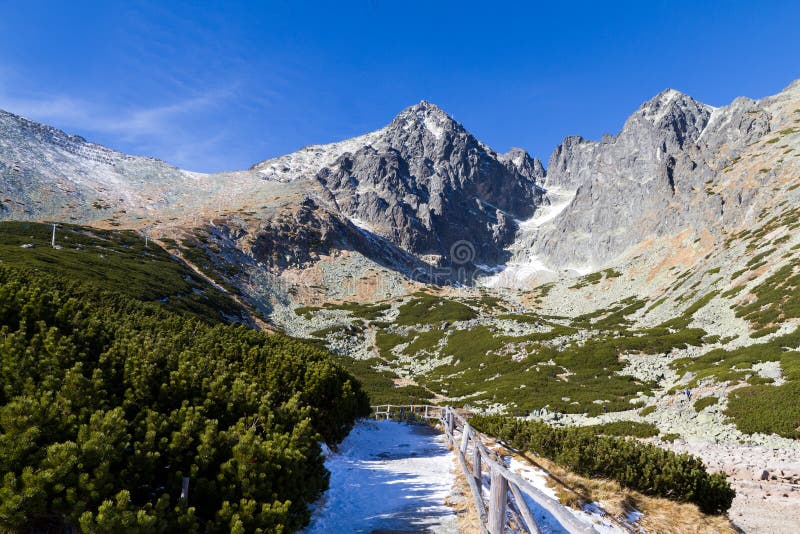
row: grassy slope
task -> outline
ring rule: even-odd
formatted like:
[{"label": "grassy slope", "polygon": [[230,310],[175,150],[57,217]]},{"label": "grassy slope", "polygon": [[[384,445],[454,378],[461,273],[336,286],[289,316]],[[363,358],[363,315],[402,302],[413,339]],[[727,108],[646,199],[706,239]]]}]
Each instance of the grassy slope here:
[{"label": "grassy slope", "polygon": [[[0,222],[0,261],[7,265],[57,274],[76,281],[86,282],[96,289],[116,291],[144,302],[158,302],[170,310],[194,314],[210,322],[241,320],[247,317],[246,311],[226,294],[209,284],[188,267],[151,241],[145,249],[144,237],[132,231],[103,230],[66,224],[59,224],[56,241],[61,250],[51,248],[52,225],[28,222]],[[33,244],[34,248],[21,248],[26,244]]]},{"label": "grassy slope", "polygon": [[[510,307],[493,296],[494,302],[481,303],[487,299],[444,297],[419,292],[393,308],[400,314],[391,322],[376,315],[362,320],[362,330],[376,330],[376,346],[394,372],[415,371],[409,357],[428,369],[413,375],[418,383],[454,402],[479,406],[503,405],[514,414],[545,406],[565,412],[594,414],[632,408],[639,392],[647,394],[656,386],[619,374],[623,367],[622,355],[663,354],[687,346],[701,347],[689,357],[674,361],[672,366],[687,387],[718,382],[744,386],[730,393],[725,413],[744,433],[765,432],[792,438],[800,438],[800,412],[797,407],[800,388],[800,334],[790,333],[765,342],[762,338],[777,331],[785,322],[800,318],[800,242],[793,237],[800,226],[800,209],[782,205],[771,212],[764,211],[750,229],[729,235],[728,239],[705,257],[701,266],[678,271],[667,291],[651,301],[631,298],[574,318],[548,317]],[[711,302],[728,306],[751,327],[749,346],[728,350],[716,348],[736,338],[719,332],[714,337],[691,325],[694,314]],[[685,312],[653,327],[637,327],[630,318],[642,313],[648,314],[668,301]],[[618,271],[608,270],[584,276],[566,290],[580,291],[621,276]],[[775,383],[752,369],[759,362],[778,362],[785,384]],[[496,326],[500,318],[520,324],[519,331],[539,324],[548,327],[526,335],[508,335]],[[532,294],[541,299],[554,287],[550,284],[536,288]],[[370,366],[364,365],[361,372],[369,372]]]}]

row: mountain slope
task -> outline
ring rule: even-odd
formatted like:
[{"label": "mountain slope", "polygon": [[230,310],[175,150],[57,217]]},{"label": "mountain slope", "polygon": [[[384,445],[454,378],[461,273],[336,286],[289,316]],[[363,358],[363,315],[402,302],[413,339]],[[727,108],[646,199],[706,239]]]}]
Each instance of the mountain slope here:
[{"label": "mountain slope", "polygon": [[[795,198],[791,185],[797,164],[794,108],[800,107],[800,85],[796,82],[777,96],[756,101],[740,97],[727,107],[713,108],[671,89],[643,104],[626,122],[620,134],[594,142],[570,136],[553,152],[546,174],[540,162],[519,149],[501,156],[482,144],[439,108],[424,101],[403,111],[384,128],[347,141],[307,147],[295,153],[259,163],[245,171],[205,175],[179,170],[156,160],[124,155],[3,112],[0,135],[0,214],[5,219],[70,219],[102,226],[139,229],[189,248],[210,269],[224,269],[230,282],[255,295],[265,280],[271,280],[267,298],[291,302],[299,286],[316,286],[299,301],[358,295],[369,298],[403,293],[417,281],[451,281],[455,272],[478,263],[500,273],[484,283],[495,286],[526,287],[561,278],[564,268],[581,275],[623,262],[637,254],[648,259],[664,253],[663,247],[689,232],[709,247],[722,245],[729,233],[756,223],[755,214]],[[451,248],[466,241],[466,256],[453,259]],[[763,186],[787,184],[779,196]],[[344,275],[354,281],[345,288],[336,282]],[[275,289],[277,278],[289,286]]]}]

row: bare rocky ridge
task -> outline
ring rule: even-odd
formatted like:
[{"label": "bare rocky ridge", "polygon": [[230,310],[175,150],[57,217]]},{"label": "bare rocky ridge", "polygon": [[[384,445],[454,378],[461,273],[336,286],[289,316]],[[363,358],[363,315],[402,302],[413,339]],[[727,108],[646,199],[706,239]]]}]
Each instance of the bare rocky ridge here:
[{"label": "bare rocky ridge", "polygon": [[[689,228],[702,228],[720,240],[727,230],[743,223],[755,204],[759,192],[749,181],[734,183],[721,172],[774,128],[781,103],[798,97],[797,82],[777,96],[757,101],[740,97],[726,107],[714,108],[671,89],[646,102],[628,119],[619,135],[594,141],[569,136],[553,153],[546,173],[540,161],[517,148],[502,156],[484,145],[438,107],[424,101],[405,110],[380,130],[338,143],[307,147],[295,153],[262,162],[245,171],[205,175],[177,169],[157,160],[125,155],[8,113],[0,115],[0,159],[2,218],[71,220],[123,226],[150,227],[165,237],[198,226],[221,224],[232,228],[231,234],[242,236],[231,245],[257,252],[255,260],[276,269],[300,268],[328,254],[333,243],[322,240],[318,251],[311,240],[280,240],[292,232],[276,231],[287,212],[303,213],[310,202],[326,215],[313,223],[328,238],[346,229],[348,246],[388,269],[411,275],[410,265],[451,266],[450,248],[462,239],[471,242],[473,263],[491,267],[506,264],[528,265],[530,273],[571,268],[581,273],[597,270],[649,238],[667,237]],[[385,256],[387,243],[412,256],[395,265]],[[557,203],[561,209],[544,224],[520,225],[521,221],[535,220]],[[279,253],[281,246],[290,252],[299,245],[307,249],[307,257]],[[363,246],[352,246],[355,226],[366,236]],[[273,243],[268,247],[250,246],[257,241]],[[369,243],[381,244],[372,251]]]}]

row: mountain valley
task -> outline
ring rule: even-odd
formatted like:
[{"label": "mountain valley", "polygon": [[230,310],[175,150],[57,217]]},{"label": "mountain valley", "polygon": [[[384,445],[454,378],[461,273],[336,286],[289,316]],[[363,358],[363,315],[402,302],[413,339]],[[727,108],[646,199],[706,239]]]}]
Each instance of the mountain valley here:
[{"label": "mountain valley", "polygon": [[[498,154],[434,104],[423,101],[402,111],[384,128],[346,141],[312,146],[235,171],[207,175],[183,170],[151,158],[126,155],[6,112],[0,112],[0,220],[0,266],[48,271],[47,264],[80,265],[104,264],[122,274],[108,283],[140,292],[138,299],[227,322],[280,331],[332,352],[337,362],[360,380],[372,403],[447,404],[481,412],[534,417],[556,425],[597,427],[599,434],[626,423],[629,433],[665,448],[698,455],[713,469],[727,472],[740,495],[728,515],[737,526],[756,532],[771,514],[800,525],[800,329],[800,79],[776,95],[756,100],[742,97],[723,107],[711,107],[675,90],[665,90],[634,111],[618,134],[594,141],[568,136],[544,163],[519,148]],[[58,249],[50,248],[50,225],[55,222]],[[770,492],[783,498],[761,502]]]}]

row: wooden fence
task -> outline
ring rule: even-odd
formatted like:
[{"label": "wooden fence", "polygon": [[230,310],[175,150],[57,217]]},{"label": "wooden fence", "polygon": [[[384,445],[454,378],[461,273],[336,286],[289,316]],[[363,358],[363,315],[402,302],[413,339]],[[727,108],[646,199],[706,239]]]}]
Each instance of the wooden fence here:
[{"label": "wooden fence", "polygon": [[427,405],[395,405],[388,404],[382,405],[372,406],[372,418],[378,420],[378,419],[410,421],[419,420],[425,420],[423,421],[433,420],[437,421],[441,420],[443,408],[439,406]]},{"label": "wooden fence", "polygon": [[[515,521],[515,530],[536,534],[541,532],[527,502],[526,497],[551,514],[569,534],[588,534],[597,532],[593,527],[580,522],[568,509],[523,478],[505,467],[500,459],[484,445],[481,433],[470,426],[467,420],[450,407],[420,405],[408,406],[382,405],[373,407],[373,417],[377,419],[412,420],[438,419],[441,423],[447,440],[457,457],[458,462],[470,488],[473,500],[479,516],[482,534],[504,534],[510,520]],[[484,485],[488,485],[488,499],[484,491]]]}]

